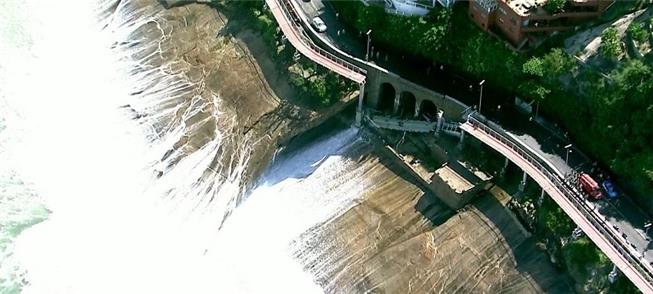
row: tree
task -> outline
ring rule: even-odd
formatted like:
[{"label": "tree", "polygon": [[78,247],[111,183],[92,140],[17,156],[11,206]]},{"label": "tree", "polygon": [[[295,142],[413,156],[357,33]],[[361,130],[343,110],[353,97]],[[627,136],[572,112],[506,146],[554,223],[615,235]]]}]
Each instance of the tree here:
[{"label": "tree", "polygon": [[525,94],[529,98],[533,99],[536,104],[535,116],[539,115],[539,104],[546,99],[546,98],[552,91],[544,86],[543,86],[541,82],[533,80],[529,80],[524,83],[522,83],[519,87],[520,92]]},{"label": "tree", "polygon": [[545,5],[544,8],[550,13],[557,13],[563,11],[567,3],[567,0],[548,0]]},{"label": "tree", "polygon": [[526,94],[530,98],[534,99],[536,103],[536,117],[539,113],[539,104],[550,94],[551,90],[544,86],[544,82],[543,79],[547,70],[545,67],[545,59],[536,57],[533,57],[524,63],[522,67],[523,73],[527,75],[530,79],[521,85],[520,88],[521,92]]},{"label": "tree", "polygon": [[629,26],[627,30],[628,33],[631,38],[639,42],[639,43],[643,43],[647,41],[649,33],[647,29],[646,30],[645,25],[644,23],[636,22],[632,22]]},{"label": "tree", "polygon": [[548,230],[557,240],[557,238],[569,236],[574,228],[574,225],[567,215],[565,215],[561,208],[555,204],[549,201],[545,201],[542,205],[538,211],[540,221],[539,222],[544,225],[546,230]]},{"label": "tree", "polygon": [[562,49],[558,48],[554,48],[552,51],[546,54],[542,58],[542,66],[546,76],[551,80],[557,79],[560,76],[566,73],[570,70],[575,66],[575,61],[566,53]]},{"label": "tree", "polygon": [[[645,190],[653,188],[653,180],[651,171],[653,166],[653,154],[650,150],[653,146],[653,131],[650,126],[653,125],[653,99],[653,86],[650,82],[653,78],[653,71],[650,67],[638,60],[632,60],[625,63],[609,75],[613,82],[603,91],[597,95],[596,106],[592,107],[596,120],[594,130],[600,137],[600,145],[606,145],[604,160],[610,164],[610,168],[628,180],[632,184]],[[620,138],[629,138],[626,140],[613,140],[616,135]]]},{"label": "tree", "polygon": [[543,77],[544,75],[544,65],[543,60],[537,57],[533,57],[523,64],[522,69],[522,70],[525,74],[537,77]]},{"label": "tree", "polygon": [[618,31],[613,26],[603,31],[601,39],[602,39],[601,48],[605,55],[609,57],[617,57],[621,55],[622,51],[620,39],[618,35]]},{"label": "tree", "polygon": [[422,25],[426,25],[428,27],[419,40],[422,51],[431,52],[435,52],[442,48],[449,30],[451,14],[448,9],[434,9],[425,17],[426,23]]}]

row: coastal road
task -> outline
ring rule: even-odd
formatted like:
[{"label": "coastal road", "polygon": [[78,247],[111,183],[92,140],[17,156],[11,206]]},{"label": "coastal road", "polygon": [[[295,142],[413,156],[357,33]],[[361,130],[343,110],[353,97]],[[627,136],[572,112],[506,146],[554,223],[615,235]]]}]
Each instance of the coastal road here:
[{"label": "coastal road", "polygon": [[[516,121],[522,124],[510,123],[503,123],[507,119],[497,120],[513,137],[518,139],[553,165],[563,174],[569,174],[573,171],[591,172],[592,161],[579,150],[573,147],[570,153],[568,162],[566,162],[566,151],[564,147],[572,142],[562,136],[558,136],[538,125],[531,122]],[[613,227],[620,232],[636,251],[637,250],[650,265],[653,261],[653,246],[650,235],[645,234],[644,223],[649,219],[647,214],[626,195],[621,194],[618,199],[606,199],[598,201],[587,201],[588,205],[594,207],[600,214],[604,216]]]},{"label": "coastal road", "polygon": [[364,59],[366,48],[361,45],[361,39],[356,35],[347,30],[338,19],[338,18],[330,3],[322,0],[313,0],[309,1],[297,0],[295,1],[303,11],[307,18],[311,20],[315,17],[319,17],[324,21],[327,26],[327,31],[320,34],[328,40],[336,47],[360,59]]},{"label": "coastal road", "polygon": [[[564,147],[572,142],[554,127],[540,125],[529,115],[517,112],[512,105],[507,105],[484,103],[485,109],[484,114],[498,122],[510,133],[551,163],[564,174],[579,171],[589,172],[592,161],[573,145],[568,162],[566,160],[567,151]],[[649,263],[653,262],[653,243],[649,241],[651,237],[645,234],[643,226],[650,217],[635,203],[626,195],[622,195],[620,200],[605,200],[591,203],[612,225],[615,229],[619,230],[638,252],[640,252]],[[331,42],[334,46],[358,58],[364,58],[365,54],[364,39],[347,31],[328,2],[323,0],[300,1],[295,0],[309,19],[318,16],[324,20],[328,27],[327,32],[320,34]],[[463,101],[473,104],[476,100],[476,91],[469,88],[469,81],[456,77],[444,77],[436,75],[448,75],[435,69],[430,75],[435,75],[431,81],[425,81],[428,75],[394,66],[395,60],[380,58],[373,61],[383,67],[388,68],[428,88],[459,98]],[[449,82],[441,83],[442,79]]]},{"label": "coastal road", "polygon": [[[548,164],[562,166],[560,165],[564,164],[562,167],[566,166],[566,164],[560,162],[560,158],[559,154],[556,154],[556,151],[552,152],[546,152],[544,151],[548,151],[543,147],[547,145],[539,145],[535,143],[539,142],[536,138],[543,138],[539,136],[531,136],[532,140],[524,140],[528,145],[532,145],[534,147],[531,149],[540,149],[534,152],[545,152],[545,156],[539,155],[542,157],[548,156],[550,158],[546,161],[552,161]],[[638,237],[635,235],[631,236],[627,234],[633,233],[637,233],[635,225],[628,227],[627,224],[634,224],[631,222],[626,222],[618,223],[620,222],[615,222],[611,224],[611,230],[620,226],[626,226],[621,230],[628,231],[623,237],[629,240],[635,239]],[[313,14],[307,13],[309,19],[317,14],[315,13],[323,12],[327,10],[325,6],[321,6],[316,4],[307,3],[303,3],[303,10],[307,10]],[[570,216],[576,223],[580,225],[578,220],[576,219],[580,216],[575,215],[571,212]],[[641,281],[633,280],[641,289]],[[612,255],[609,250],[607,251],[604,250],[612,259]],[[630,270],[623,267],[623,264],[620,264],[620,268],[624,270]],[[632,275],[628,272],[627,274],[631,280],[633,279]],[[565,169],[564,168],[557,168],[564,173]],[[645,243],[646,240],[645,236],[641,236]],[[604,249],[602,244],[596,244]],[[324,12],[320,15],[324,18]],[[620,262],[613,260],[616,264]],[[630,241],[634,243],[642,240],[637,241]],[[646,257],[646,251],[643,251],[643,252]],[[336,35],[340,31],[336,30]],[[567,166],[566,170],[569,170],[569,167]],[[596,209],[600,210],[601,206]],[[518,131],[516,135],[520,135]],[[632,247],[636,249],[636,245]],[[270,0],[269,2],[275,2]],[[331,25],[331,26],[333,30],[333,25]],[[528,132],[523,134],[529,134]],[[583,229],[587,231],[585,227]],[[591,238],[596,241],[595,238]],[[619,215],[618,213],[614,215]]]},{"label": "coastal road", "polygon": [[[461,125],[461,129],[489,146],[509,159],[535,180],[538,184],[597,246],[643,293],[653,293],[653,286],[645,273],[639,270],[637,265],[640,259],[637,255],[632,256],[626,253],[630,248],[622,246],[618,236],[610,233],[611,228],[603,226],[594,216],[591,208],[587,209],[583,202],[578,203],[579,199],[575,197],[572,192],[558,181],[559,177],[549,172],[550,168],[546,167],[546,161],[531,157],[523,148],[512,143],[508,135],[499,133],[479,121],[473,119]],[[650,267],[644,271],[651,271]]]},{"label": "coastal road", "polygon": [[266,3],[276,20],[283,20],[278,22],[280,28],[283,33],[296,50],[314,62],[319,64],[340,75],[359,84],[363,84],[366,78],[364,72],[359,68],[337,57],[330,53],[323,50],[317,46],[310,40],[302,34],[301,28],[294,26],[296,16],[284,9],[284,7],[274,0],[268,0]]}]

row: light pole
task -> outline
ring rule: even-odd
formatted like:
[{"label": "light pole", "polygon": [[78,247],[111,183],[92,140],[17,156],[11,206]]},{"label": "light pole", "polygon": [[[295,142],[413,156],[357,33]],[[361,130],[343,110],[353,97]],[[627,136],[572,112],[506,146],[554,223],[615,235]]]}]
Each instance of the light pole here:
[{"label": "light pole", "polygon": [[478,113],[481,114],[482,99],[483,91],[483,86],[485,82],[485,80],[483,80],[479,83],[480,89],[479,102],[478,109]]},{"label": "light pole", "polygon": [[573,144],[569,144],[563,147],[566,149],[566,158],[565,163],[568,165],[569,154],[573,151],[571,149],[572,145]]},{"label": "light pole", "polygon": [[371,43],[371,34],[372,30],[370,29],[366,32],[367,38],[367,48],[365,57],[366,61],[369,61],[370,43]]}]

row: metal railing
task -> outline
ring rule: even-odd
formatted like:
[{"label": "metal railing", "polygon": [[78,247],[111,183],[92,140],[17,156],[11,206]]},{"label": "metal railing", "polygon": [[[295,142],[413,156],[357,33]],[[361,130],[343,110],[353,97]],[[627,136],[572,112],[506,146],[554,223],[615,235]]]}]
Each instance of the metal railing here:
[{"label": "metal railing", "polygon": [[545,160],[531,151],[520,142],[506,135],[506,132],[495,124],[476,113],[471,113],[467,118],[467,122],[476,129],[479,129],[511,149],[523,159],[530,163],[542,173],[556,189],[569,200],[574,206],[608,241],[633,267],[636,270],[644,277],[649,284],[653,284],[653,273],[650,267],[640,260],[640,256],[632,252],[626,241],[613,231],[611,225],[604,220],[594,209],[587,204],[583,195],[556,172],[552,168]]},{"label": "metal railing", "polygon": [[461,131],[458,123],[452,123],[444,122],[442,125],[442,130],[444,131],[455,132],[459,132]]},{"label": "metal railing", "polygon": [[365,70],[333,54],[321,48],[317,45],[307,36],[305,31],[301,24],[302,24],[300,17],[297,12],[293,6],[290,2],[292,0],[280,0],[280,7],[282,12],[296,29],[298,30],[301,41],[308,47],[313,51],[320,55],[341,66],[346,68],[351,71],[362,75],[366,75],[368,73]]}]

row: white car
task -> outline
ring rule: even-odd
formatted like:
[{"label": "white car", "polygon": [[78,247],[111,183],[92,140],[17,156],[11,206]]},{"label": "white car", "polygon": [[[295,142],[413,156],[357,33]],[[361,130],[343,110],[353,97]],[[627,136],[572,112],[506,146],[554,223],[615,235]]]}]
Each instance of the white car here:
[{"label": "white car", "polygon": [[319,17],[316,17],[312,19],[312,24],[315,29],[319,32],[321,33],[326,31],[327,29],[327,27],[323,20]]}]

